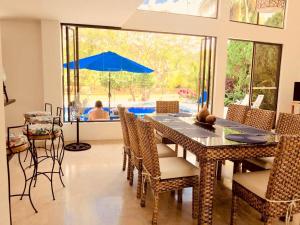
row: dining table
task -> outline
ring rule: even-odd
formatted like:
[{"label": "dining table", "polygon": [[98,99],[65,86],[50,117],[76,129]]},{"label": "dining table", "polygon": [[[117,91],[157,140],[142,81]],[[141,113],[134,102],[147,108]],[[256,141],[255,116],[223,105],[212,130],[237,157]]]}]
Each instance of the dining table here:
[{"label": "dining table", "polygon": [[[212,127],[204,123],[198,123],[192,115],[184,113],[170,114],[154,114],[145,115],[146,120],[150,121],[154,128],[175,143],[180,145],[185,149],[194,154],[199,159],[199,180],[200,184],[199,193],[199,202],[198,225],[209,225],[213,224],[213,212],[214,192],[217,174],[217,166],[218,162],[226,160],[231,160],[240,162],[246,159],[262,157],[270,157],[275,156],[276,151],[279,140],[279,136],[273,133],[221,118],[217,118],[215,123]],[[246,134],[254,137],[256,136],[264,139],[265,141],[261,143],[253,143],[229,140],[227,137],[233,134]]]}]

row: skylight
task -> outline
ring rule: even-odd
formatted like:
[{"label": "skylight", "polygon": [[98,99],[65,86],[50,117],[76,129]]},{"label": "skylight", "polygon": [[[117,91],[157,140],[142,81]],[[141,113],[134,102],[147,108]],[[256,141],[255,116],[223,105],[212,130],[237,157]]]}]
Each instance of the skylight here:
[{"label": "skylight", "polygon": [[144,0],[143,4],[137,9],[144,10],[163,12],[189,15],[198,16],[217,18],[217,12],[218,0]]}]

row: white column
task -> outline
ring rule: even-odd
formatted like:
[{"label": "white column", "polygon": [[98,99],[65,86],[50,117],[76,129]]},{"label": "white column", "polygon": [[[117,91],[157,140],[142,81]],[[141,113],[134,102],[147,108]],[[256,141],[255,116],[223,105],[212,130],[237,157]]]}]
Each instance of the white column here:
[{"label": "white column", "polygon": [[62,55],[61,42],[61,29],[59,21],[47,20],[42,20],[41,23],[42,50],[43,75],[43,80],[44,102],[52,103],[55,111],[57,106],[62,107],[63,103],[62,75],[62,58],[61,53]]},{"label": "white column", "polygon": [[[5,134],[5,122],[4,105],[4,101],[2,95],[0,98],[0,185],[0,224],[3,225],[9,225],[10,221],[9,216],[9,211],[8,192],[8,188],[7,167],[6,153]],[[0,31],[0,67],[2,64],[2,59],[1,40],[1,29]],[[0,91],[1,95],[3,92],[3,88],[1,83],[0,87]],[[0,82],[2,82],[2,79],[0,79]]]}]

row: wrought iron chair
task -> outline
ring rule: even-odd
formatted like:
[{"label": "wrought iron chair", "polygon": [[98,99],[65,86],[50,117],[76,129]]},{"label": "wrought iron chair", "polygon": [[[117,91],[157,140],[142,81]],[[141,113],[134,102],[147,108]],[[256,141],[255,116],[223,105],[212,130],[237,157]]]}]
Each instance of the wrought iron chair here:
[{"label": "wrought iron chair", "polygon": [[245,173],[234,174],[232,190],[233,196],[232,202],[231,225],[235,225],[239,199],[243,199],[251,206],[261,213],[265,225],[271,225],[275,218],[286,216],[286,221],[288,223],[292,214],[300,212],[300,164],[298,163],[300,160],[300,136],[282,136],[278,148],[272,169],[269,170]]},{"label": "wrought iron chair", "polygon": [[[32,157],[34,169],[34,186],[36,185],[37,179],[39,175],[44,175],[50,181],[53,200],[55,200],[53,185],[54,177],[53,179],[54,174],[58,174],[62,185],[64,188],[65,186],[62,179],[63,173],[62,164],[64,157],[64,139],[63,132],[61,128],[58,124],[62,124],[59,117],[53,117],[53,120],[51,124],[32,124],[28,125],[28,129],[22,131],[28,138],[31,143],[32,149]],[[51,141],[50,149],[44,149],[50,152],[50,155],[46,154],[47,155],[39,155],[38,149],[40,148],[36,146],[37,141]],[[47,159],[52,160],[52,167],[50,171],[39,171],[39,165]],[[58,171],[55,170],[55,165],[57,161],[58,165]],[[57,145],[55,143],[56,140],[58,140]]]},{"label": "wrought iron chair", "polygon": [[[192,212],[193,218],[197,218],[199,194],[199,179],[198,175],[199,169],[182,158],[176,157],[159,158],[156,143],[153,126],[150,122],[142,121],[140,118],[137,122],[139,141],[141,149],[142,158],[143,158],[142,186],[141,207],[145,207],[146,194],[147,190],[147,186],[149,183],[154,194],[154,207],[152,219],[152,224],[156,225],[158,222],[158,213],[159,195],[164,192],[179,190],[188,187],[193,187],[193,203]],[[182,198],[178,198],[179,203]]]},{"label": "wrought iron chair", "polygon": [[[8,127],[7,130],[7,155],[8,163],[7,161],[8,175],[9,198],[9,202],[10,212],[11,210],[11,197],[20,197],[20,201],[25,196],[29,197],[29,200],[33,209],[36,213],[38,212],[33,203],[31,196],[31,189],[35,171],[33,170],[31,175],[32,176],[28,177],[28,173],[26,173],[26,169],[22,162],[21,157],[21,153],[27,151],[28,151],[32,154],[30,142],[29,142],[27,137],[21,133],[23,128],[24,129],[28,130],[28,125],[22,125],[20,126]],[[14,155],[18,155],[18,161],[24,177],[24,187],[22,193],[18,194],[11,194],[10,170],[9,161]],[[13,130],[17,130],[18,128],[21,132],[18,134],[14,132],[13,131]],[[27,189],[28,186],[28,191]]]},{"label": "wrought iron chair", "polygon": [[[141,198],[142,173],[142,158],[139,141],[137,127],[137,120],[134,115],[133,113],[125,112],[125,118],[128,129],[130,143],[131,155],[130,174],[130,185],[134,184],[133,183],[134,171],[135,167],[138,171],[138,177],[137,194],[137,198]],[[158,156],[159,158],[170,157],[176,157],[176,155],[174,151],[166,145],[161,143],[159,143],[158,145],[157,143]]]}]

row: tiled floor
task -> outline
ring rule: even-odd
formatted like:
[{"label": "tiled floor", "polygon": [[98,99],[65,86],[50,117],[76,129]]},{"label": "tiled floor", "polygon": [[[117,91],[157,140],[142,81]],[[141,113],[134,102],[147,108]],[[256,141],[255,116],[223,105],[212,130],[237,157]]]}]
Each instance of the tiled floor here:
[{"label": "tiled floor", "polygon": [[[126,179],[126,173],[121,171],[122,155],[122,143],[118,141],[113,142],[91,142],[93,148],[89,151],[81,152],[66,152],[64,163],[64,181],[67,186],[63,189],[57,176],[55,182],[55,188],[56,200],[53,202],[49,182],[45,177],[39,177],[37,187],[33,189],[33,199],[39,212],[35,214],[26,198],[21,201],[17,199],[12,199],[12,205],[13,225],[124,225],[150,225],[152,213],[152,193],[148,192],[146,209],[139,206],[139,200],[135,198],[136,188],[136,182],[133,187],[130,187]],[[185,189],[183,199],[182,205],[178,205],[175,198],[168,193],[162,195],[160,203],[159,224],[164,225],[174,225],[197,224],[197,221],[192,219],[191,212],[191,189]],[[216,188],[216,193],[214,213],[214,224],[221,225],[229,224],[230,219],[231,197],[231,191],[224,184],[224,182],[219,182]],[[259,214],[242,202],[239,212],[238,225],[252,225],[261,224]],[[17,156],[11,162],[12,190],[14,193],[22,190],[23,181],[21,171],[17,162]],[[229,162],[223,171],[227,186],[230,186],[230,179],[232,167]],[[293,224],[297,224],[298,218],[295,218]],[[193,156],[189,155],[189,159],[194,160]],[[45,164],[45,169],[49,166]],[[284,224],[278,222],[275,224]]]}]

